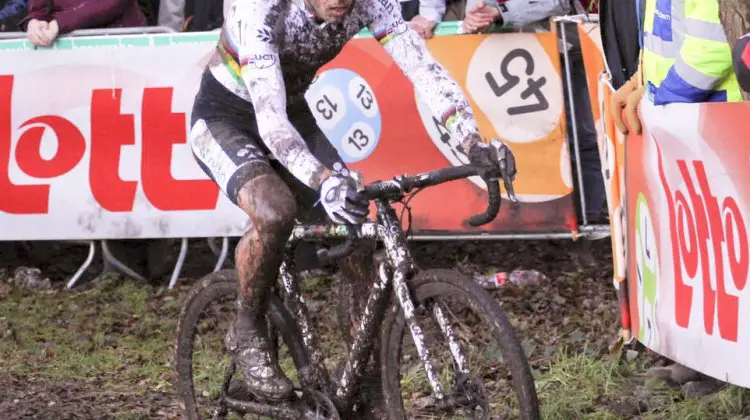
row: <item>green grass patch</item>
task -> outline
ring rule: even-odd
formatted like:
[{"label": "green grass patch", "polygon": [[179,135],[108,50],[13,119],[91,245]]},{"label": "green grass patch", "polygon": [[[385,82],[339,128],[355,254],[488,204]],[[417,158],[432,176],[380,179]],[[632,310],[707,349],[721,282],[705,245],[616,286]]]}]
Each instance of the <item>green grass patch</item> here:
[{"label": "green grass patch", "polygon": [[74,293],[61,291],[29,294],[16,291],[11,297],[0,302],[0,318],[6,337],[0,341],[0,370],[11,374],[40,376],[60,380],[75,379],[100,381],[105,389],[132,389],[133,385],[145,390],[171,390],[171,348],[179,306],[161,304],[168,295],[162,297],[150,296],[153,288],[127,281],[121,284],[104,285],[84,292]]},{"label": "green grass patch", "polygon": [[642,358],[629,362],[582,353],[570,353],[564,350],[552,361],[548,371],[538,376],[536,381],[544,418],[550,420],[585,419],[636,419],[651,420],[672,419],[676,420],[721,419],[745,419],[750,412],[750,390],[728,385],[713,394],[700,397],[683,397],[678,388],[668,386],[663,381],[645,376],[646,363]]}]

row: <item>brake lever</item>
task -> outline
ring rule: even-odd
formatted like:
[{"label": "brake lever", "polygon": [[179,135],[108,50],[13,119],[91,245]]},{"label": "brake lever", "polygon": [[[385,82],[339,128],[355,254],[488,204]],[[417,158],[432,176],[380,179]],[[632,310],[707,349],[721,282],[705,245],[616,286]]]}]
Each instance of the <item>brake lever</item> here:
[{"label": "brake lever", "polygon": [[515,158],[510,148],[505,144],[497,140],[493,140],[491,143],[496,148],[497,152],[500,174],[507,193],[509,201],[513,203],[518,203],[518,199],[515,193],[513,184],[517,171],[516,169]]}]

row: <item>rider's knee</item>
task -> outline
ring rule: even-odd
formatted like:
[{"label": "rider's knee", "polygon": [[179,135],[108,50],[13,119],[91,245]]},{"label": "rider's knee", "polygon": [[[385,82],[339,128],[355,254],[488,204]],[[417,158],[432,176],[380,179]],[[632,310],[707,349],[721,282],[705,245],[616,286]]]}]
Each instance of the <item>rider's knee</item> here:
[{"label": "rider's knee", "polygon": [[238,202],[243,209],[250,216],[253,227],[259,233],[267,235],[282,235],[285,240],[294,226],[297,209],[297,203],[290,189],[276,174],[260,176],[246,183],[239,193]]}]

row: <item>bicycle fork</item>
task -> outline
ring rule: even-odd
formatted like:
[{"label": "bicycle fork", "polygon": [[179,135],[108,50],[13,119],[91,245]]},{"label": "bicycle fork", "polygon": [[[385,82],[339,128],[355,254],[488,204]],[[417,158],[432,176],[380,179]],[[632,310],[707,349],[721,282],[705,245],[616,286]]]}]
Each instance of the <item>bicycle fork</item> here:
[{"label": "bicycle fork", "polygon": [[[415,304],[408,287],[408,278],[412,272],[412,261],[406,243],[406,239],[393,209],[377,202],[381,215],[381,223],[385,230],[383,240],[387,254],[394,268],[392,281],[395,294],[404,313],[405,321],[409,329],[419,357],[435,397],[440,402],[445,403],[445,396],[432,364],[431,354],[425,342],[423,329],[416,319]],[[452,329],[439,305],[435,303],[432,307],[433,312],[442,333],[448,344],[457,367],[461,373],[468,373],[466,362]]]},{"label": "bicycle fork", "polygon": [[443,400],[444,396],[443,391],[432,364],[430,352],[425,343],[424,334],[422,328],[416,320],[415,307],[406,282],[407,271],[404,267],[403,269],[397,269],[394,273],[393,280],[394,290],[398,300],[404,312],[404,317],[411,334],[415,346],[434,394],[438,400]]}]

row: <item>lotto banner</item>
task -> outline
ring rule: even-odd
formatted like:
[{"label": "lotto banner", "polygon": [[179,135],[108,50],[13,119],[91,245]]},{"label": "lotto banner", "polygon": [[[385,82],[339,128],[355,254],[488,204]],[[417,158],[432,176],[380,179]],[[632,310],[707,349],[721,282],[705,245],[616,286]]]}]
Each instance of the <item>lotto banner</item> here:
[{"label": "lotto banner", "polygon": [[[234,236],[243,234],[248,220],[199,169],[186,142],[190,111],[202,71],[214,49],[218,36],[213,33],[62,38],[50,49],[35,49],[25,41],[0,41],[0,240]],[[428,44],[431,51],[467,92],[484,136],[498,136],[509,143],[517,157],[519,172],[515,187],[521,202],[514,206],[505,200],[497,221],[479,229],[468,227],[464,220],[486,207],[486,190],[481,180],[462,180],[423,191],[412,200],[414,231],[419,233],[472,232],[563,232],[576,231],[568,150],[565,139],[559,55],[555,33],[525,34],[451,35],[456,26],[444,25]],[[408,79],[370,35],[364,31],[321,71],[306,96],[320,126],[351,167],[362,172],[366,181],[387,179],[403,173],[412,174],[467,162],[467,157],[456,150],[457,143],[428,111]]]},{"label": "lotto banner", "polygon": [[750,118],[750,103],[652,105],[648,100],[643,100],[641,112],[645,127],[643,137],[631,135],[627,140],[626,168],[628,237],[628,272],[632,323],[636,338],[653,350],[675,361],[721,380],[750,388],[750,290],[747,286],[750,263],[748,224],[750,220],[750,186],[748,182],[750,150],[747,134],[747,122]]}]

